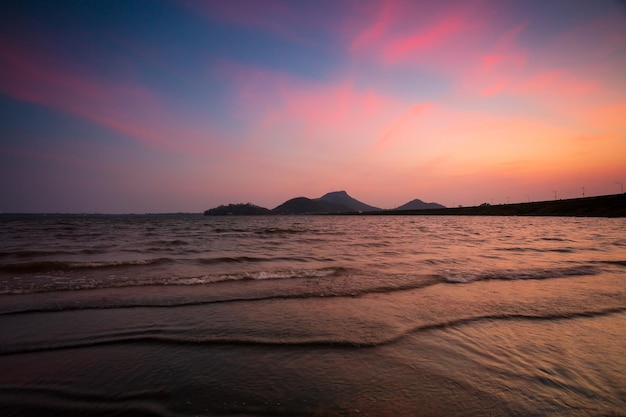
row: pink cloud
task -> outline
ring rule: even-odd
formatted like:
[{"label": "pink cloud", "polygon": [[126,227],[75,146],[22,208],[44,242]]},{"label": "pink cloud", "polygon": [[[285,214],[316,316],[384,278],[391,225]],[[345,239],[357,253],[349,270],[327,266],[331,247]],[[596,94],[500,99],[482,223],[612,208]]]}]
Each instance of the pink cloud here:
[{"label": "pink cloud", "polygon": [[451,8],[449,3],[439,2],[410,2],[386,1],[379,7],[366,10],[362,21],[350,26],[345,35],[352,56],[359,59],[366,58],[383,65],[417,64],[453,73],[454,64],[470,57],[468,46],[484,35],[484,18],[482,12],[485,8],[482,2],[472,1],[460,3]]},{"label": "pink cloud", "polygon": [[372,44],[377,42],[391,29],[394,22],[398,17],[401,11],[398,2],[392,1],[385,1],[381,3],[380,8],[373,11],[374,16],[371,18],[372,22],[367,26],[363,28],[359,28],[358,32],[351,41],[350,49],[352,52],[356,52]]},{"label": "pink cloud", "polygon": [[62,61],[50,52],[45,52],[41,47],[0,37],[0,91],[14,98],[46,106],[70,113],[125,135],[151,147],[179,151],[199,151],[210,136],[210,129],[206,128],[202,130],[193,127],[193,123],[189,123],[189,127],[174,121],[166,101],[150,90],[140,85],[108,80],[89,75],[89,71],[83,68],[77,72],[74,64]]},{"label": "pink cloud", "polygon": [[499,95],[520,96],[542,101],[570,97],[588,96],[599,89],[599,81],[582,75],[578,68],[561,68],[546,63],[541,50],[535,50],[531,51],[519,45],[519,38],[526,28],[526,24],[522,23],[509,29],[500,35],[491,51],[483,52],[480,61],[463,73],[463,79],[462,84],[465,91],[484,97]]},{"label": "pink cloud", "polygon": [[527,61],[527,54],[524,52],[506,52],[502,53],[493,53],[485,55],[482,58],[483,67],[487,71],[491,71],[503,68],[523,68]]},{"label": "pink cloud", "polygon": [[538,73],[527,79],[515,84],[511,84],[511,91],[515,93],[526,94],[543,94],[541,93],[555,94],[561,97],[585,95],[595,91],[598,87],[598,82],[594,80],[585,80],[577,77],[565,70],[558,69],[554,69]]},{"label": "pink cloud", "polygon": [[369,89],[357,89],[354,82],[348,78],[337,81],[323,83],[301,79],[286,73],[222,62],[221,72],[230,79],[237,92],[234,108],[235,113],[244,113],[248,115],[247,121],[252,144],[263,140],[264,148],[268,143],[277,145],[280,138],[289,137],[289,142],[281,144],[281,152],[300,146],[310,151],[323,153],[327,149],[334,149],[338,152],[353,156],[366,152],[385,135],[392,136],[389,125],[398,124],[398,118],[407,118],[414,113],[402,116],[412,104],[404,100]]},{"label": "pink cloud", "polygon": [[490,84],[482,89],[480,93],[483,96],[491,96],[499,94],[504,92],[507,88],[509,81],[505,79],[498,80],[492,80]]},{"label": "pink cloud", "polygon": [[384,61],[390,64],[413,58],[419,51],[437,47],[450,40],[452,36],[462,31],[468,27],[463,19],[459,16],[451,16],[440,20],[434,24],[410,34],[407,36],[398,37],[389,41],[383,51],[383,57]]}]

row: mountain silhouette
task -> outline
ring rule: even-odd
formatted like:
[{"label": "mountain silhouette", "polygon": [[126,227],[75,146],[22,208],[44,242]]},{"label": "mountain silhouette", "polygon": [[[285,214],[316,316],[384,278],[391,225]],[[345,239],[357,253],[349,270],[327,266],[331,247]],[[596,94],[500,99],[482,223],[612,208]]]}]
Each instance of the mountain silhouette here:
[{"label": "mountain silhouette", "polygon": [[378,211],[382,209],[374,207],[361,202],[355,199],[348,195],[346,191],[337,191],[335,192],[330,192],[321,197],[315,200],[321,201],[348,208],[349,209],[345,211],[363,212],[370,211]]},{"label": "mountain silhouette", "polygon": [[431,209],[435,209],[446,208],[442,205],[437,203],[432,202],[430,203],[426,203],[419,199],[415,199],[411,201],[392,210],[416,210]]},{"label": "mountain silhouette", "polygon": [[289,200],[274,208],[271,212],[274,214],[310,214],[333,213],[349,212],[354,211],[350,208],[339,204],[334,204],[330,202],[317,199],[311,199],[304,197],[298,197]]},{"label": "mountain silhouette", "polygon": [[[364,203],[353,198],[345,191],[336,191],[327,193],[321,197],[312,199],[305,197],[298,197],[288,200],[271,210],[248,203],[246,204],[231,204],[210,209],[204,212],[205,215],[254,215],[277,214],[327,214],[350,213],[368,213],[381,212],[381,209]],[[438,203],[425,203],[418,199],[416,199],[408,203],[393,210],[412,210],[433,209],[446,208]]]},{"label": "mountain silhouette", "polygon": [[[304,197],[300,197],[289,200],[272,210],[250,204],[231,204],[227,206],[221,206],[205,211],[204,214],[209,216],[222,215],[252,215],[275,214],[321,214],[356,213],[360,210],[369,215],[462,215],[525,216],[578,216],[601,217],[626,217],[626,194],[622,194],[552,201],[492,205],[485,203],[475,207],[466,207],[448,208],[436,203],[425,203],[418,198],[392,210],[381,210],[358,201],[349,196],[345,191],[329,193],[317,199],[311,199]],[[337,204],[327,200],[350,203],[349,205]]]}]

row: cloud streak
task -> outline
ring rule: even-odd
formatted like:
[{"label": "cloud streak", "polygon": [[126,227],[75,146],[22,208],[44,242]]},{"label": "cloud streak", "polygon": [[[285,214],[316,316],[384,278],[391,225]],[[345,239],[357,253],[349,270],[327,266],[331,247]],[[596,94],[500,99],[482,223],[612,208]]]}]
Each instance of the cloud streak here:
[{"label": "cloud streak", "polygon": [[[0,37],[0,92],[20,100],[34,103],[72,114],[117,132],[141,143],[146,146],[173,152],[207,152],[206,144],[213,142],[212,132],[209,126],[194,126],[194,120],[185,120],[185,116],[174,114],[166,99],[155,92],[141,85],[121,80],[110,80],[91,75],[88,68],[77,69],[77,64],[63,61],[59,55],[44,50],[45,42],[30,44]],[[219,152],[223,150],[213,149]]]}]

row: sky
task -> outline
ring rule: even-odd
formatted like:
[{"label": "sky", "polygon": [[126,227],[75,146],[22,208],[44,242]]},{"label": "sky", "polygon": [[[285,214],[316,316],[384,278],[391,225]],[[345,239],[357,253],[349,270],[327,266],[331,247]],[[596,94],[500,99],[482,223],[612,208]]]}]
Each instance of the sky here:
[{"label": "sky", "polygon": [[449,206],[527,202],[619,193],[626,180],[626,2],[614,0],[393,0],[257,0],[253,1],[149,0],[55,1],[5,0],[0,3],[0,212],[61,212],[94,213],[197,212],[223,204],[248,202],[270,208],[298,195],[313,198],[342,189],[362,202],[382,208],[394,208],[416,198]]}]

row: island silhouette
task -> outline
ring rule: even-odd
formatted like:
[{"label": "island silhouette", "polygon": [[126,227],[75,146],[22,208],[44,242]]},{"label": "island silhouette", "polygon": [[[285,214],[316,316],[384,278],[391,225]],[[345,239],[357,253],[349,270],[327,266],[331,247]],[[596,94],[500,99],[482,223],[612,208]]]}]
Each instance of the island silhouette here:
[{"label": "island silhouette", "polygon": [[[254,215],[277,214],[333,214],[359,212],[381,211],[381,209],[364,203],[353,198],[345,191],[328,192],[321,197],[312,199],[305,197],[298,197],[288,200],[271,210],[250,203],[242,204],[230,204],[226,206],[221,206],[205,211],[204,215]],[[436,205],[442,208],[442,205]]]},{"label": "island silhouette", "polygon": [[577,216],[600,217],[626,217],[626,194],[622,194],[536,202],[492,205],[484,202],[481,206],[448,208],[441,204],[432,202],[426,203],[419,199],[415,199],[393,209],[386,210],[366,204],[352,197],[345,191],[334,191],[317,198],[298,197],[288,200],[271,210],[251,203],[222,205],[205,211],[203,215],[212,216],[235,215],[297,215],[312,214],[321,215],[326,214],[359,215],[467,215],[528,216]]}]

